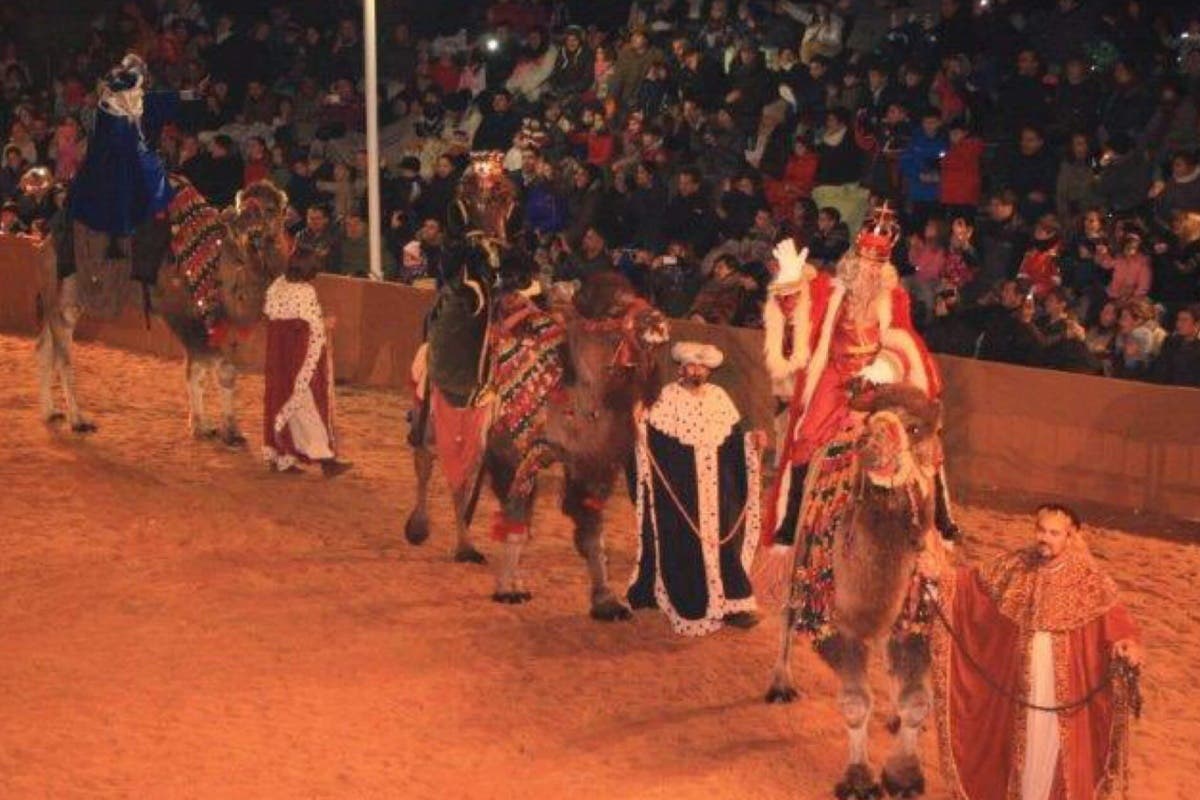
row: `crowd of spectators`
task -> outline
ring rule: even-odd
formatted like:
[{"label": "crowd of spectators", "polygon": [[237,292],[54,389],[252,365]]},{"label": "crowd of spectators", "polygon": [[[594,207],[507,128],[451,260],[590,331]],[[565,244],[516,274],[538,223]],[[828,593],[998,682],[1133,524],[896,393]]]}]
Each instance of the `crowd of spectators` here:
[{"label": "crowd of spectators", "polygon": [[[1200,118],[1200,16],[1185,4],[1139,0],[834,0],[604,0],[450,1],[458,14],[402,7],[380,42],[385,278],[410,282],[436,280],[448,211],[471,150],[496,150],[516,186],[523,241],[545,280],[573,280],[615,266],[671,315],[733,325],[759,325],[775,240],[792,235],[822,269],[833,269],[872,204],[886,200],[901,209],[906,234],[894,255],[920,326],[935,350],[1014,363],[1200,386]],[[38,78],[13,39],[0,46],[0,126],[8,133],[0,174],[0,229],[9,233],[33,222],[17,184],[31,165],[44,165],[64,184],[79,167],[95,112],[95,80],[128,49],[145,56],[157,87],[195,90],[200,96],[152,138],[166,159],[216,203],[228,203],[242,186],[266,177],[288,190],[295,234],[328,252],[327,270],[361,276],[370,262],[365,220],[363,53],[358,4],[237,3],[223,9],[195,0],[124,2],[102,17],[56,73]]]}]

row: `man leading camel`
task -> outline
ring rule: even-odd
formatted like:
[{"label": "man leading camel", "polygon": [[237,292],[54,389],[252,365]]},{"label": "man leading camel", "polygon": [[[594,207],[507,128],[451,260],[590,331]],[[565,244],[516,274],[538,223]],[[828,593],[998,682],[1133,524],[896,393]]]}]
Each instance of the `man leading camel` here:
[{"label": "man leading camel", "polygon": [[1137,628],[1118,597],[1115,585],[1091,556],[1075,511],[1053,503],[1037,509],[1033,544],[997,558],[980,568],[945,569],[937,548],[923,555],[918,569],[926,579],[938,581],[943,620],[932,626],[935,702],[944,772],[953,797],[959,800],[1078,800],[1121,796],[1129,726],[1137,705],[1136,688],[1130,679],[1144,660]]}]

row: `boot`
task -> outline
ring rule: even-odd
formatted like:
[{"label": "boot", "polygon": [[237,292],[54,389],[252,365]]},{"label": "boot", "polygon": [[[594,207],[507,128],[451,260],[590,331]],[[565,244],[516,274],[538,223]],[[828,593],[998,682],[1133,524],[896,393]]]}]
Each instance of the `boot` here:
[{"label": "boot", "polygon": [[800,465],[785,466],[781,467],[791,471],[785,515],[782,520],[777,523],[774,540],[775,544],[791,546],[796,544],[804,487],[809,466],[806,462]]},{"label": "boot", "polygon": [[353,465],[349,462],[340,461],[335,458],[324,459],[320,462],[323,476],[327,479],[331,479],[343,474],[351,469]]}]

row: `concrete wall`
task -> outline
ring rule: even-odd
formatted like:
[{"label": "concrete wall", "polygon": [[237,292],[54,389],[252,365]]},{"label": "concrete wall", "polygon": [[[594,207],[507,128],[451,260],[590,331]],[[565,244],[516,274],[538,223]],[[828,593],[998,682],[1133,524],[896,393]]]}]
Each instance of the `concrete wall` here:
[{"label": "concrete wall", "polygon": [[[1007,490],[1077,499],[1128,509],[1146,509],[1190,519],[1200,519],[1200,390],[1150,385],[939,356],[946,387],[946,449],[953,482],[959,487]],[[433,300],[429,292],[406,287],[324,275],[316,283],[327,316],[335,317],[334,354],[337,378],[366,386],[407,390],[410,362],[422,338],[423,320]],[[757,426],[768,427],[774,409],[760,355],[761,332],[675,321],[673,338],[709,341],[724,349],[727,361],[714,378],[729,389],[747,417]],[[34,311],[40,277],[51,269],[51,256],[22,240],[2,239],[0,243],[0,331],[32,334],[36,329]],[[118,322],[81,325],[80,336],[132,350],[177,358],[183,353],[159,321],[153,321],[149,330],[134,303]],[[251,370],[262,367],[261,330],[244,342],[240,359]]]}]

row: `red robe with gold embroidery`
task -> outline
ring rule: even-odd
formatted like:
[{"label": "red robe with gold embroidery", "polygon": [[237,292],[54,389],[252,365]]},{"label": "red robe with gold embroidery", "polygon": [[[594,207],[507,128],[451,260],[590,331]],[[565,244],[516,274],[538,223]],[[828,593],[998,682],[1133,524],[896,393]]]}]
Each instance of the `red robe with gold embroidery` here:
[{"label": "red robe with gold embroidery", "polygon": [[[1027,715],[1031,714],[988,684],[989,678],[1014,697],[1027,697],[1031,678],[1031,640],[1037,630],[1051,634],[1056,706],[1080,699],[1105,682],[1114,643],[1137,637],[1137,629],[1124,607],[1117,602],[1114,584],[1100,572],[1084,548],[1063,555],[1064,563],[1053,568],[1035,566],[1027,551],[1006,555],[980,570],[965,567],[943,580],[941,603],[958,639],[952,638],[940,622],[933,627],[935,701],[943,767],[952,796],[958,800],[1016,800],[1021,798]],[[1124,684],[1113,682],[1080,708],[1058,713],[1059,757],[1049,797],[1053,800],[1091,800],[1115,795],[1119,787],[1124,733],[1131,717]]]}]

